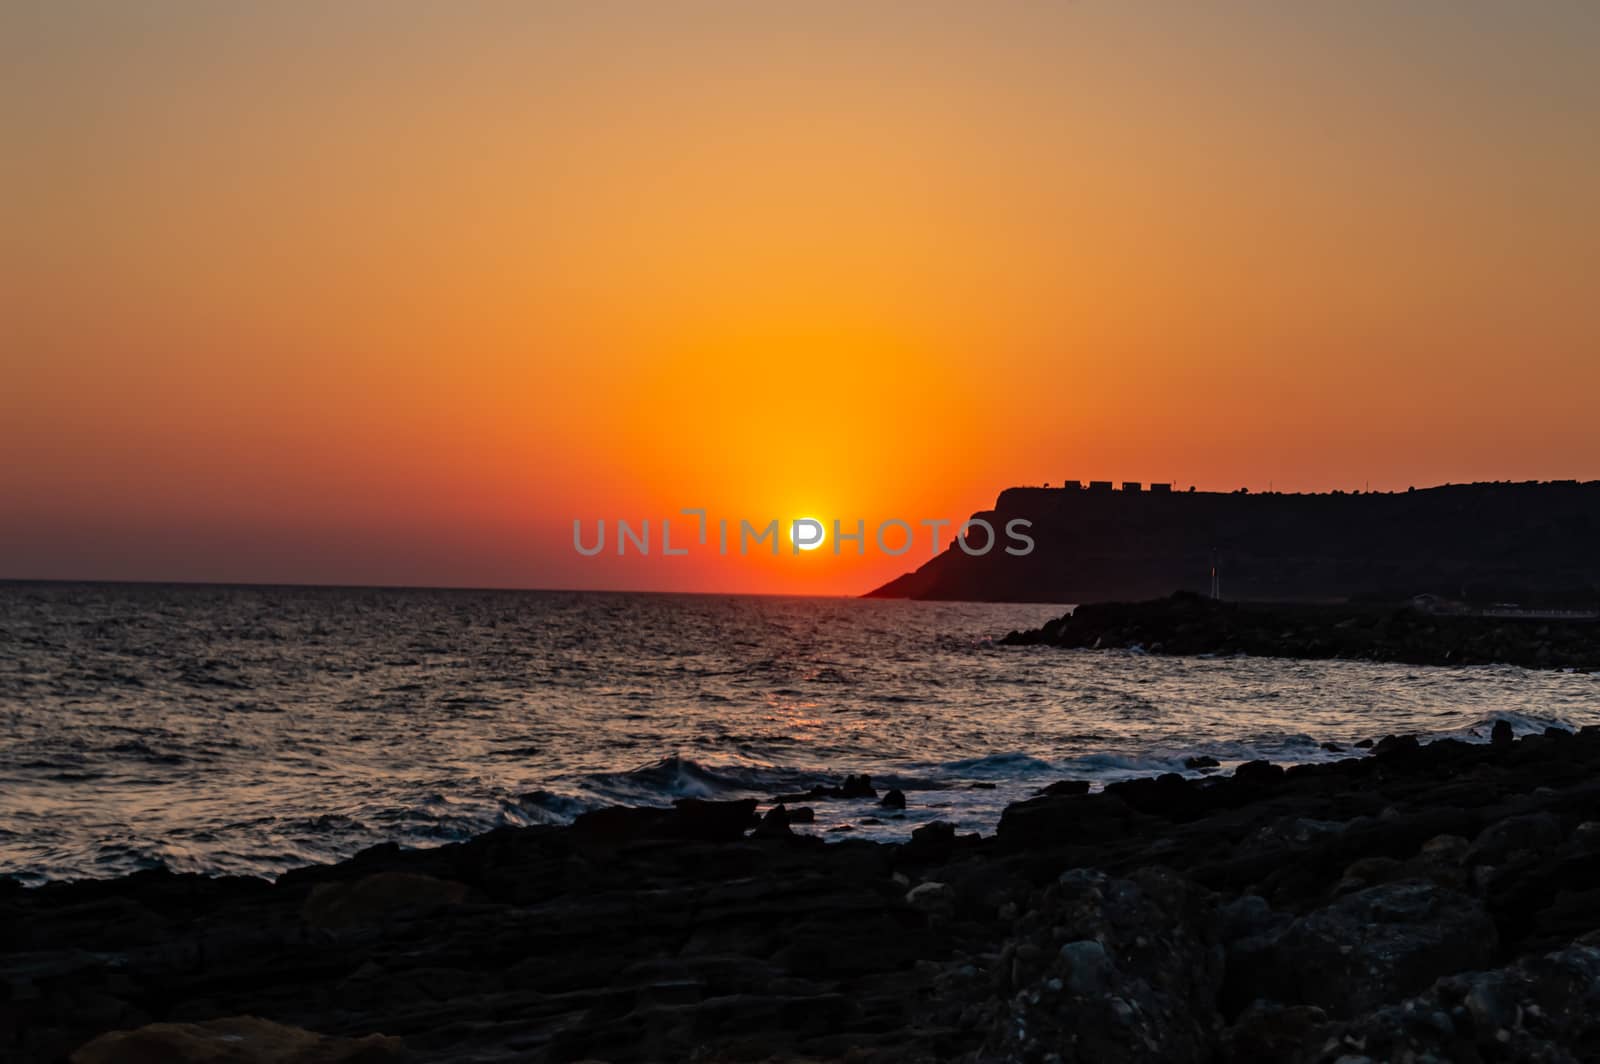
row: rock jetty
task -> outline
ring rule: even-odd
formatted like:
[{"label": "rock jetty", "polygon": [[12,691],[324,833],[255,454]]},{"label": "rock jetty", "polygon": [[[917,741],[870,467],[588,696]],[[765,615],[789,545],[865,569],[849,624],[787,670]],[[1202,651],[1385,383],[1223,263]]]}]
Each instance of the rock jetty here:
[{"label": "rock jetty", "polygon": [[1089,603],[1034,630],[1012,632],[999,641],[1010,646],[1044,645],[1088,649],[1140,649],[1156,654],[1350,659],[1423,665],[1509,664],[1532,668],[1568,668],[1591,671],[1600,667],[1600,621],[1585,616],[1540,618],[1437,614],[1412,606],[1353,604],[1328,605],[1241,603],[1211,600],[1192,593],[1177,593],[1167,598],[1131,603]]}]

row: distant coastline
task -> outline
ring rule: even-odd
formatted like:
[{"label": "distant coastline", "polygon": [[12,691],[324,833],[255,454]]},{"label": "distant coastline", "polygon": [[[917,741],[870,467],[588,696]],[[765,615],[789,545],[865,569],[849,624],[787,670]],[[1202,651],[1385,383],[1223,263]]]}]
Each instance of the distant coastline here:
[{"label": "distant coastline", "polygon": [[1224,600],[1295,602],[1406,602],[1423,593],[1475,605],[1588,609],[1600,603],[1600,481],[1502,482],[1449,485],[1398,492],[1304,494],[1149,490],[1133,483],[1118,491],[1107,481],[1090,488],[1073,481],[1066,487],[1015,487],[1001,491],[993,509],[976,514],[992,523],[1026,517],[1038,547],[1026,557],[968,555],[957,542],[919,568],[868,592],[868,597],[979,601],[1086,603],[1158,599],[1181,590],[1208,590],[1214,570]]}]

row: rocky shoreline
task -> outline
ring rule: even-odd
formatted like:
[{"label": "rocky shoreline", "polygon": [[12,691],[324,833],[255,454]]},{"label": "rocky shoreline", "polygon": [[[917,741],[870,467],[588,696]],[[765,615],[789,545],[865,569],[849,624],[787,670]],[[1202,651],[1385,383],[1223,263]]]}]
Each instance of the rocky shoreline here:
[{"label": "rocky shoreline", "polygon": [[[1488,744],[1386,737],[1366,757],[1290,768],[1253,761],[1227,777],[1135,779],[1092,794],[1070,783],[1008,808],[992,838],[927,824],[905,845],[822,840],[790,832],[787,807],[758,816],[755,802],[682,802],[672,810],[609,809],[585,815],[570,827],[505,829],[434,850],[376,847],[340,864],[296,869],[273,882],[148,872],[115,880],[0,887],[0,1056],[9,1061],[642,1061],[1173,1061],[1586,1060],[1600,1055],[1600,727],[1514,739],[1503,725]],[[879,803],[860,776],[817,800]]]},{"label": "rocky shoreline", "polygon": [[1131,603],[1089,603],[1037,629],[1010,633],[999,641],[1002,645],[1100,649],[1139,649],[1158,654],[1275,657],[1362,660],[1420,665],[1473,665],[1504,664],[1535,668],[1565,668],[1588,671],[1600,668],[1600,622],[1591,619],[1527,618],[1428,613],[1408,605],[1245,603],[1214,601],[1189,592],[1167,598]]}]

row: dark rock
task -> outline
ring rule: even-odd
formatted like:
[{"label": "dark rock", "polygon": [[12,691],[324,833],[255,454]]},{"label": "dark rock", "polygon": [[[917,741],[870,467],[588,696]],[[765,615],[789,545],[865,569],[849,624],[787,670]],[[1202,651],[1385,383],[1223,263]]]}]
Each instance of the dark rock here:
[{"label": "dark rock", "polygon": [[1491,745],[1496,748],[1503,748],[1508,747],[1514,742],[1514,733],[1511,725],[1507,720],[1499,719],[1494,722],[1491,732]]},{"label": "dark rock", "polygon": [[1407,878],[1409,870],[1407,865],[1394,857],[1382,856],[1370,856],[1352,862],[1345,870],[1341,878],[1334,886],[1334,892],[1342,894],[1363,889],[1367,887]]},{"label": "dark rock", "polygon": [[640,838],[665,832],[674,818],[671,811],[651,808],[606,807],[585,812],[576,817],[572,825],[573,831],[581,835],[613,842]]},{"label": "dark rock", "polygon": [[839,789],[839,797],[846,798],[869,798],[876,797],[877,792],[872,786],[870,776],[863,774],[847,776],[844,782]]},{"label": "dark rock", "polygon": [[1369,739],[1362,739],[1353,744],[1356,748],[1365,749],[1370,749],[1375,745],[1373,740]]},{"label": "dark rock", "polygon": [[802,793],[777,796],[774,801],[784,804],[796,802],[835,799],[855,799],[876,797],[877,793],[871,784],[870,775],[848,775],[840,785],[834,786],[817,785]]},{"label": "dark rock", "polygon": [[1259,999],[1243,1012],[1223,1036],[1223,1058],[1228,1061],[1251,1062],[1288,1062],[1304,1057],[1317,1042],[1315,1034],[1327,1021],[1326,1012],[1314,1006],[1290,1006]]},{"label": "dark rock", "polygon": [[1115,968],[1102,943],[1096,939],[1082,939],[1064,944],[1059,951],[1061,966],[1065,973],[1065,987],[1071,994],[1086,995],[1097,995],[1105,993],[1115,973]]},{"label": "dark rock", "polygon": [[1600,851],[1600,821],[1589,820],[1578,824],[1573,830],[1573,841],[1581,851],[1590,853]]},{"label": "dark rock", "polygon": [[1469,865],[1503,863],[1514,854],[1522,852],[1540,852],[1555,848],[1564,840],[1559,818],[1549,813],[1535,813],[1500,820],[1486,827],[1473,841],[1462,857],[1463,862]]},{"label": "dark rock", "polygon": [[1088,781],[1078,780],[1061,780],[1048,785],[1035,793],[1042,795],[1059,796],[1088,794],[1091,785]]},{"label": "dark rock", "polygon": [[906,809],[906,799],[904,793],[898,789],[892,789],[884,795],[879,804],[885,808],[898,809]]},{"label": "dark rock", "polygon": [[1272,937],[1241,942],[1230,952],[1228,998],[1240,1005],[1260,999],[1291,1005],[1314,1005],[1337,1017],[1351,1016],[1427,987],[1437,978],[1484,965],[1494,953],[1496,928],[1476,899],[1427,882],[1407,881],[1366,888],[1299,918]]},{"label": "dark rock", "polygon": [[1103,793],[1098,795],[1041,796],[1007,806],[995,831],[1002,844],[1013,847],[1059,844],[1078,844],[1109,840],[1124,836],[1132,810],[1114,794]]},{"label": "dark rock", "polygon": [[955,840],[955,828],[953,824],[945,821],[935,820],[914,829],[911,835],[912,842],[925,845],[943,845],[951,843]]},{"label": "dark rock", "polygon": [[1415,755],[1420,749],[1419,741],[1415,735],[1406,735],[1400,736],[1390,735],[1380,739],[1372,749],[1373,757],[1398,757]]},{"label": "dark rock", "polygon": [[953,914],[956,902],[956,893],[952,887],[944,883],[929,881],[920,884],[908,891],[905,897],[907,904],[913,908],[936,916],[947,917]]},{"label": "dark rock", "polygon": [[1502,968],[1447,976],[1416,997],[1389,1003],[1348,1022],[1326,1025],[1304,1044],[1328,1047],[1325,1058],[1304,1052],[1287,1060],[1332,1060],[1342,1052],[1377,1060],[1502,1061],[1569,1061],[1595,1058],[1593,1050],[1600,1042],[1600,950],[1587,943],[1574,943],[1554,952],[1524,958]]},{"label": "dark rock", "polygon": [[1104,793],[1122,801],[1137,812],[1171,818],[1185,817],[1195,812],[1195,782],[1175,773],[1167,773],[1152,779],[1148,778],[1115,782],[1106,786]]},{"label": "dark rock", "polygon": [[1220,763],[1216,758],[1206,755],[1186,757],[1184,764],[1187,769],[1195,770],[1220,767]]},{"label": "dark rock", "polygon": [[609,807],[582,813],[574,820],[573,829],[579,834],[599,841],[621,843],[648,838],[682,838],[709,842],[736,840],[757,823],[755,800],[713,801],[691,798],[675,800],[672,809]]},{"label": "dark rock", "polygon": [[945,821],[935,820],[920,826],[912,831],[910,840],[901,846],[899,856],[900,862],[911,865],[925,865],[945,862],[951,859],[958,847],[976,840],[977,836],[971,836],[966,839],[958,839],[954,825]]},{"label": "dark rock", "polygon": [[1285,771],[1283,767],[1264,760],[1257,760],[1240,764],[1232,776],[1237,781],[1253,784],[1271,784],[1281,780]]},{"label": "dark rock", "polygon": [[1017,933],[1001,951],[1002,1008],[991,1021],[984,1059],[1030,1061],[1052,1059],[1066,1062],[1139,1061],[1201,1062],[1213,1059],[1213,1004],[1222,976],[1222,951],[1216,939],[1216,916],[1205,896],[1169,873],[1150,868],[1120,880],[1089,870],[1070,870],[1041,897],[1039,906],[1019,919]]},{"label": "dark rock", "polygon": [[955,825],[947,821],[929,821],[911,832],[907,849],[924,858],[934,853],[949,853],[950,847],[955,845]]},{"label": "dark rock", "polygon": [[711,801],[693,798],[682,798],[674,801],[674,807],[678,815],[672,825],[673,833],[681,837],[710,842],[736,840],[757,823],[755,799],[728,801]]},{"label": "dark rock", "polygon": [[792,836],[789,812],[785,806],[780,803],[769,809],[753,832],[753,837],[774,838]]},{"label": "dark rock", "polygon": [[1469,846],[1469,841],[1460,835],[1437,835],[1424,843],[1416,855],[1406,862],[1406,868],[1412,875],[1429,879],[1438,884],[1456,890],[1468,890],[1472,885],[1465,866],[1465,859]]}]

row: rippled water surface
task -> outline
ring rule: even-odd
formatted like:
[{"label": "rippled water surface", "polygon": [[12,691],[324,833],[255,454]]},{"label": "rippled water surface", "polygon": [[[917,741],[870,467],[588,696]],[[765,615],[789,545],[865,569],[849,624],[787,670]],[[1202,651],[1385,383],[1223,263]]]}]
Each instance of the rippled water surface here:
[{"label": "rippled water surface", "polygon": [[637,594],[0,584],[0,872],[40,878],[112,875],[163,862],[175,869],[260,874],[347,855],[380,840],[427,846],[502,825],[559,822],[594,804],[667,802],[678,795],[767,797],[859,771],[909,792],[903,819],[864,803],[816,803],[818,830],[897,838],[929,818],[988,833],[1004,805],[1057,778],[1113,779],[1181,768],[1184,758],[1311,760],[1335,756],[1319,746],[1401,731],[1482,735],[1502,715],[1522,730],[1600,721],[1600,677],[1493,667],[1462,669],[1256,659],[1169,659],[1130,653],[992,647],[990,639],[1063,613],[1063,607]]}]

